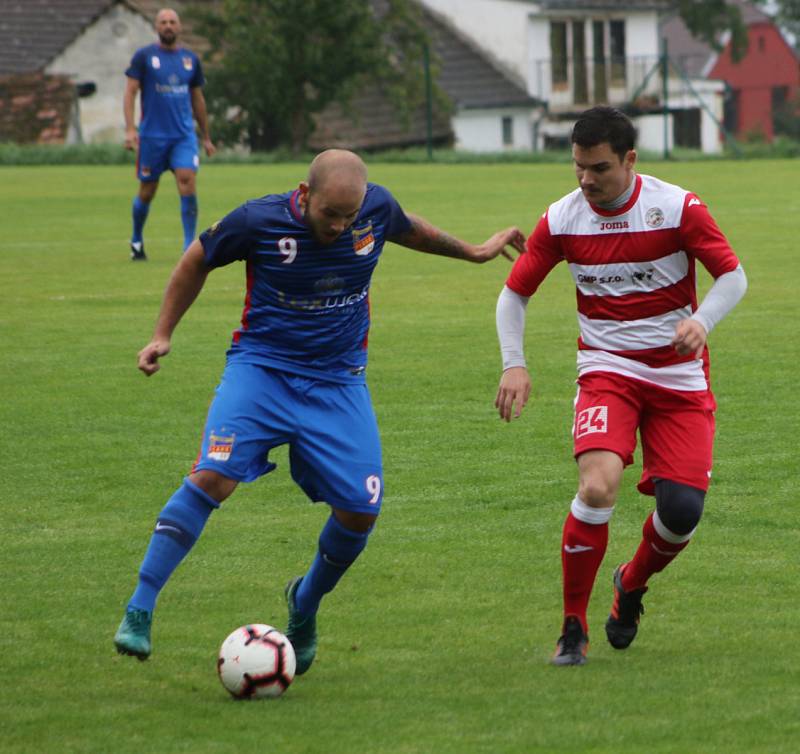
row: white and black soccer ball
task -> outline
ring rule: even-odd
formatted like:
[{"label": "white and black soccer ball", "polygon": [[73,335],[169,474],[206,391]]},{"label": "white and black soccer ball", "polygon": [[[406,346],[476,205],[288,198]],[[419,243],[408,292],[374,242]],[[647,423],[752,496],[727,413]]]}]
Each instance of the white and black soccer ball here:
[{"label": "white and black soccer ball", "polygon": [[296,661],[294,649],[285,635],[273,627],[265,624],[248,624],[233,631],[222,643],[217,664],[218,674],[223,685],[233,697],[240,699],[278,697],[289,687],[295,675]]}]

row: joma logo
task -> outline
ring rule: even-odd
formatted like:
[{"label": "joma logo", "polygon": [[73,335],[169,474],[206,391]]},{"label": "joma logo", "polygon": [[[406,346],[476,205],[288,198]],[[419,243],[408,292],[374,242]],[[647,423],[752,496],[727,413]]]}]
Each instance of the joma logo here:
[{"label": "joma logo", "polygon": [[610,221],[608,222],[602,222],[600,225],[600,230],[613,230],[628,229],[630,224],[626,221]]}]

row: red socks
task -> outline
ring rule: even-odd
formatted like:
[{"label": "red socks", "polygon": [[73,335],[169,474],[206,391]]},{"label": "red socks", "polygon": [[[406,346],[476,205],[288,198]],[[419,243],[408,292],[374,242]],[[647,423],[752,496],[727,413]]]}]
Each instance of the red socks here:
[{"label": "red socks", "polygon": [[597,572],[605,554],[608,540],[608,523],[614,508],[599,509],[591,508],[576,497],[564,524],[561,555],[562,559],[564,609],[564,616],[574,615],[579,618],[585,633],[588,633],[586,612]]},{"label": "red socks", "polygon": [[626,592],[644,587],[649,579],[653,574],[661,571],[688,545],[693,532],[683,536],[676,535],[669,531],[658,519],[657,513],[653,512],[646,520],[643,527],[643,538],[633,558],[626,566],[622,575],[622,586]]}]

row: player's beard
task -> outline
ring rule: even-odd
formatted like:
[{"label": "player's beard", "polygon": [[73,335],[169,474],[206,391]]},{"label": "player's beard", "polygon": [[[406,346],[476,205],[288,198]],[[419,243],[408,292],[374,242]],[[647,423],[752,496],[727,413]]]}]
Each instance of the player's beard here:
[{"label": "player's beard", "polygon": [[173,31],[167,30],[169,31],[161,32],[158,33],[160,43],[164,46],[169,47],[175,43],[177,36]]}]

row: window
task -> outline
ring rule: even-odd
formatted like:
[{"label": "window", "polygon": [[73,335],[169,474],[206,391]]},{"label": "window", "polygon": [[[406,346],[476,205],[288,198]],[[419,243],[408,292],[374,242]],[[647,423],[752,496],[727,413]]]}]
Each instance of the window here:
[{"label": "window", "polygon": [[550,24],[550,41],[552,68],[551,72],[553,89],[566,89],[568,79],[567,52],[567,26],[565,22],[552,21]]},{"label": "window", "polygon": [[572,21],[572,50],[574,82],[574,102],[577,104],[584,104],[588,102],[588,90],[586,60],[585,33],[584,21]]},{"label": "window", "polygon": [[726,131],[732,135],[736,135],[739,129],[740,92],[740,90],[735,89],[731,89],[726,92],[724,103],[724,126]]},{"label": "window", "polygon": [[595,20],[592,25],[593,47],[593,64],[594,102],[599,104],[608,102],[607,79],[607,69],[605,45],[605,25],[603,21]]},{"label": "window", "polygon": [[678,110],[673,111],[673,137],[675,146],[696,149],[701,149],[701,114],[699,108],[690,108],[692,109]]},{"label": "window", "polygon": [[789,98],[789,86],[779,86],[771,88],[771,102],[773,114],[780,109],[784,108]]},{"label": "window", "polygon": [[503,146],[513,146],[514,142],[513,125],[513,119],[509,116],[502,116],[502,140]]},{"label": "window", "polygon": [[625,24],[624,20],[612,20],[609,24],[611,67],[611,78],[613,82],[624,84],[626,80],[626,61]]}]

